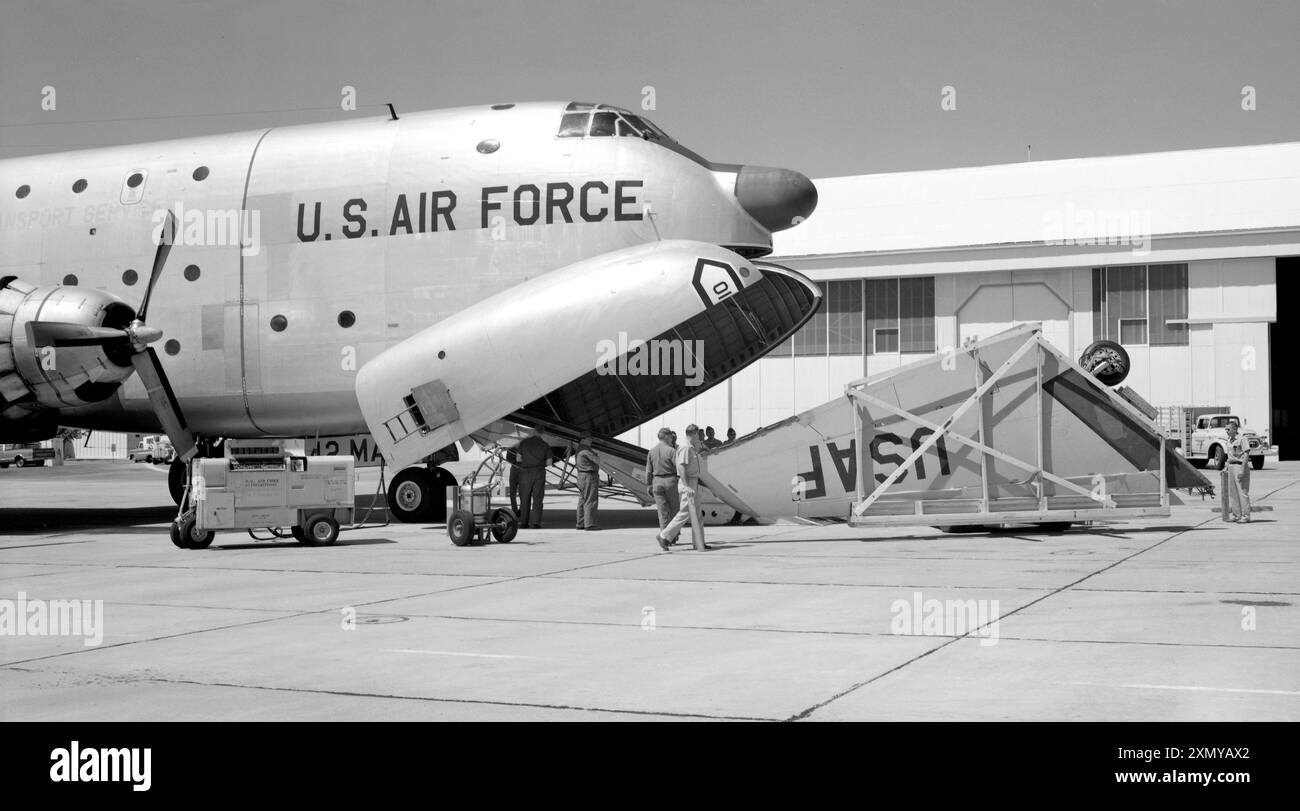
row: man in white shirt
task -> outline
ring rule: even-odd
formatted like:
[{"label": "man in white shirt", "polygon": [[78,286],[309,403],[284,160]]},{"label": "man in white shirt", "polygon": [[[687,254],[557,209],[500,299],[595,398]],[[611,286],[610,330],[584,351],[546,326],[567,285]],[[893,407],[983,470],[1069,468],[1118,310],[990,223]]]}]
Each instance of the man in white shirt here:
[{"label": "man in white shirt", "polygon": [[675,460],[678,483],[679,511],[655,538],[662,550],[667,551],[676,540],[681,528],[690,520],[695,550],[705,550],[709,548],[705,543],[702,519],[696,501],[699,488],[699,477],[701,468],[700,451],[704,444],[699,427],[691,423],[685,430],[688,441],[676,449]]},{"label": "man in white shirt", "polygon": [[1249,444],[1240,434],[1238,426],[1235,422],[1229,422],[1226,428],[1227,433],[1225,475],[1228,500],[1229,516],[1226,520],[1230,522],[1249,523],[1251,512],[1249,489],[1250,481]]}]

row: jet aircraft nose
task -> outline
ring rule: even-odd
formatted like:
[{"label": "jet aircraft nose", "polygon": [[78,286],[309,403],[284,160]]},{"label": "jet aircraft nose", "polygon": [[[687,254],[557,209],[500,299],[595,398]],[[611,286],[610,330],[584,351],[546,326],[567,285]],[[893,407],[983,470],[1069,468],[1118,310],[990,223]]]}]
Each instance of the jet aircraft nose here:
[{"label": "jet aircraft nose", "polygon": [[780,231],[798,224],[808,217],[815,209],[818,199],[817,189],[810,179],[797,171],[771,167],[745,165],[741,167],[736,177],[735,194],[741,206],[756,220],[771,232]]}]

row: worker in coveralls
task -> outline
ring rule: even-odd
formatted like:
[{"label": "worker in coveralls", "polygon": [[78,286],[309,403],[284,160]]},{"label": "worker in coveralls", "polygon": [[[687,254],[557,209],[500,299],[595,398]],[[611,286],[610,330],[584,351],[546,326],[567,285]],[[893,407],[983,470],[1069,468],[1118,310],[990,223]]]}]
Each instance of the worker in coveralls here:
[{"label": "worker in coveralls", "polygon": [[1225,520],[1230,522],[1249,523],[1251,512],[1249,489],[1250,481],[1249,446],[1247,440],[1239,435],[1238,424],[1230,421],[1226,428],[1227,433],[1225,475],[1228,498],[1228,515]]},{"label": "worker in coveralls", "polygon": [[675,461],[675,450],[673,446],[673,432],[665,427],[659,430],[658,435],[659,443],[648,451],[645,475],[645,480],[657,508],[659,528],[661,532],[678,512],[679,504],[677,490],[678,480]]},{"label": "worker in coveralls", "polygon": [[551,461],[551,449],[536,429],[530,429],[528,434],[518,447],[520,466],[520,497],[522,513],[519,519],[519,526],[537,529],[541,528],[542,511],[545,485],[545,471]]},{"label": "worker in coveralls", "polygon": [[695,549],[704,550],[710,548],[705,544],[702,518],[697,503],[701,465],[700,451],[703,447],[703,436],[698,426],[691,424],[685,429],[687,441],[676,449],[674,461],[678,478],[678,493],[680,505],[677,513],[663,530],[655,536],[661,549],[667,552],[675,541],[682,527],[689,521],[692,529],[692,537]]},{"label": "worker in coveralls", "polygon": [[599,493],[599,482],[600,468],[598,455],[593,449],[591,436],[584,436],[580,441],[575,461],[577,484],[579,497],[576,509],[576,529],[588,531],[600,530],[596,521]]},{"label": "worker in coveralls", "polygon": [[517,451],[511,450],[505,452],[505,459],[509,466],[508,475],[508,493],[512,512],[518,517],[519,513],[518,499],[520,487],[520,469]]}]

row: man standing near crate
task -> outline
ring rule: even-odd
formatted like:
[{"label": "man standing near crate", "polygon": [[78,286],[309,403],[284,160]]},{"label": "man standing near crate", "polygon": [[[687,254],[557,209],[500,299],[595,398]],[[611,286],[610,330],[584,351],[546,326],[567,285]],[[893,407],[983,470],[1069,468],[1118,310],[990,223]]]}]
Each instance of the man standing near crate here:
[{"label": "man standing near crate", "polygon": [[576,478],[578,493],[575,528],[579,530],[594,531],[601,529],[596,522],[599,493],[599,485],[600,467],[598,454],[594,451],[592,437],[584,436],[579,443],[579,449],[575,458]]},{"label": "man standing near crate", "polygon": [[551,461],[551,449],[536,429],[530,429],[527,436],[519,443],[518,450],[520,465],[520,506],[522,511],[519,520],[519,526],[537,529],[541,529],[541,523],[545,484],[545,472]]},{"label": "man standing near crate", "polygon": [[1227,437],[1226,447],[1225,482],[1228,495],[1228,522],[1249,523],[1251,519],[1250,488],[1249,444],[1239,433],[1238,425],[1234,422],[1229,422],[1226,427]]}]

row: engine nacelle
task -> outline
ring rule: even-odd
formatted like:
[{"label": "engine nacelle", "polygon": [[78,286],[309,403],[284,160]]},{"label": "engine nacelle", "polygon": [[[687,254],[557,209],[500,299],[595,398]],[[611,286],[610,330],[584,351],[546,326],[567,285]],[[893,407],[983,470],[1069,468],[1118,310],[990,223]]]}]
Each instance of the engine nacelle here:
[{"label": "engine nacelle", "polygon": [[0,417],[11,420],[23,419],[36,411],[84,405],[108,399],[133,372],[130,342],[124,339],[120,344],[73,346],[35,346],[28,325],[39,322],[70,323],[88,327],[125,328],[136,317],[133,308],[117,297],[103,291],[77,286],[37,286],[14,277],[2,277],[0,281]]}]

